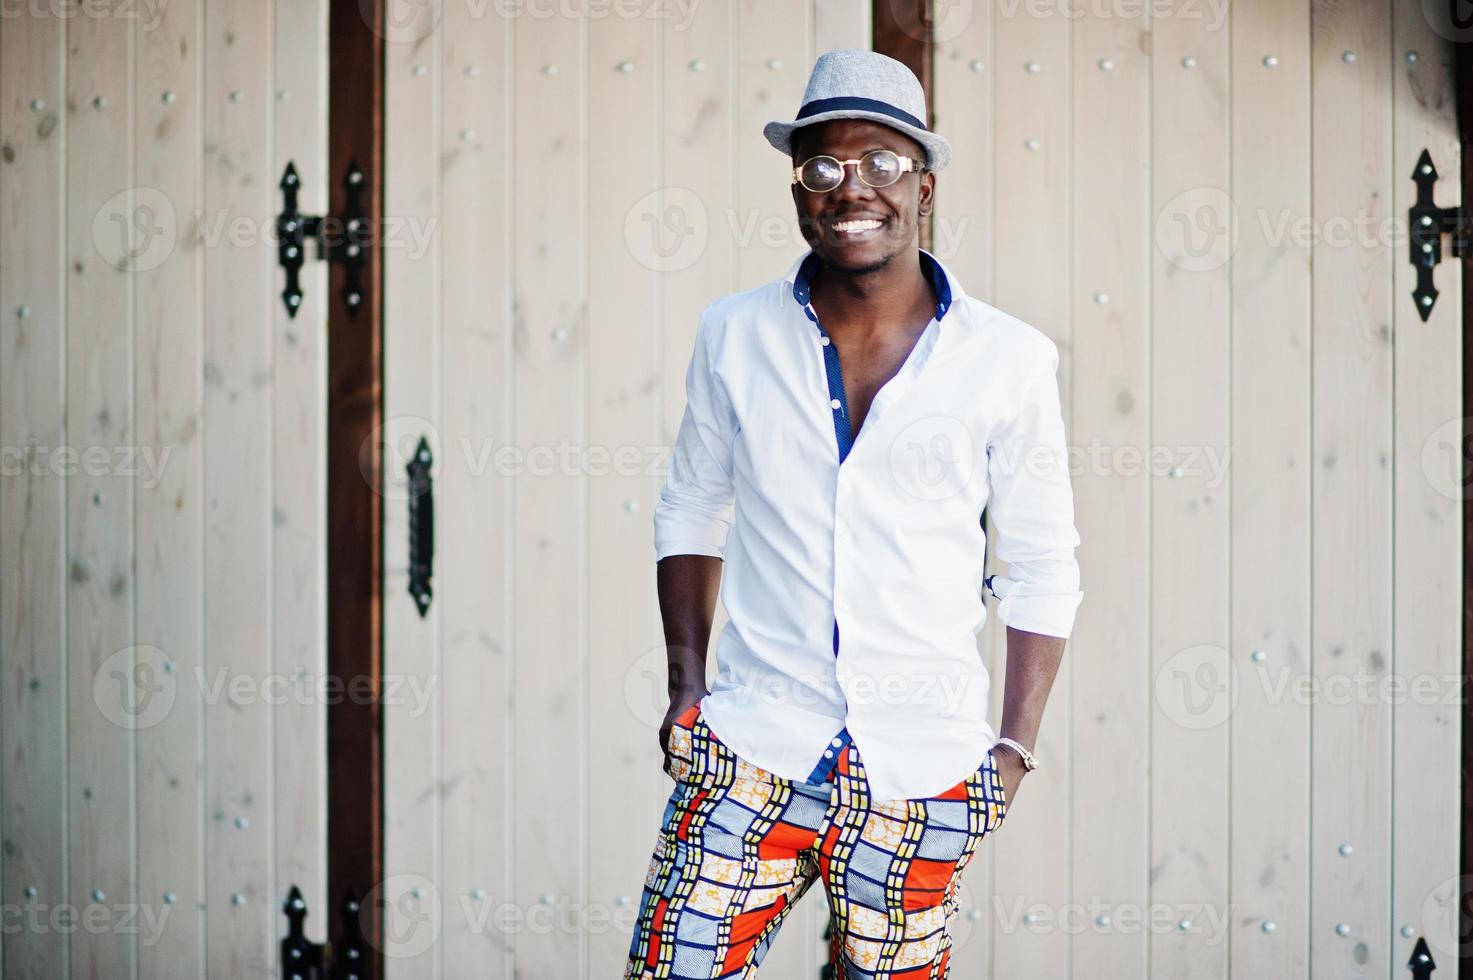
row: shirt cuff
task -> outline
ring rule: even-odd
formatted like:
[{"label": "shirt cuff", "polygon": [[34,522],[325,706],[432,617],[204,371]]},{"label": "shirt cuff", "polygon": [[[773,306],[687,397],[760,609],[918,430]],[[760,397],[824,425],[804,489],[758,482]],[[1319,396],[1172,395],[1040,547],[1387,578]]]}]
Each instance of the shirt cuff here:
[{"label": "shirt cuff", "polygon": [[654,540],[657,561],[673,555],[685,554],[710,556],[724,559],[725,544],[730,530],[730,522],[719,518],[704,520],[692,515],[671,513],[667,515],[656,514]]},{"label": "shirt cuff", "polygon": [[1006,626],[1023,631],[1064,638],[1071,635],[1078,608],[1082,601],[1083,593],[1079,590],[1038,592],[1032,584],[1013,580],[1001,575],[992,575],[987,580],[988,589],[999,598],[998,616]]}]

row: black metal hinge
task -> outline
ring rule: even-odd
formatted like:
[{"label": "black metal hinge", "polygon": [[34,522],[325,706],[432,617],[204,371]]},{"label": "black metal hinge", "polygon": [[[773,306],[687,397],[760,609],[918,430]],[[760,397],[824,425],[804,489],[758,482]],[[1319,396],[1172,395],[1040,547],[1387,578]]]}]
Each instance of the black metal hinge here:
[{"label": "black metal hinge", "polygon": [[363,301],[363,274],[373,239],[364,202],[367,180],[355,159],[350,165],[344,179],[345,205],[340,213],[317,216],[302,215],[298,203],[300,178],[293,163],[289,161],[279,185],[283,193],[283,210],[277,219],[278,253],[279,263],[286,272],[286,285],[281,296],[289,315],[294,318],[304,298],[300,282],[300,271],[305,261],[306,243],[309,239],[316,242],[318,258],[341,264],[345,271],[345,281],[341,296],[351,315],[355,315]]},{"label": "black metal hinge", "polygon": [[307,912],[305,901],[298,887],[293,884],[283,908],[289,922],[288,933],[282,940],[280,947],[282,980],[320,980],[323,965],[324,945],[311,942],[306,938],[303,925]]},{"label": "black metal hinge", "polygon": [[303,923],[308,913],[305,901],[298,887],[293,884],[282,909],[288,918],[288,932],[281,942],[281,979],[286,980],[361,980],[367,975],[367,941],[362,928],[361,906],[355,891],[349,890],[341,907],[342,926],[338,942],[313,943],[305,936]]},{"label": "black metal hinge", "polygon": [[1462,207],[1441,208],[1434,203],[1433,190],[1438,174],[1428,151],[1424,148],[1417,162],[1412,178],[1418,187],[1416,201],[1409,211],[1409,237],[1410,261],[1417,271],[1417,282],[1413,297],[1419,316],[1426,322],[1439,294],[1433,282],[1433,270],[1442,258],[1441,235],[1451,234],[1451,256],[1461,258],[1468,254],[1469,244]]},{"label": "black metal hinge", "polygon": [[1431,956],[1425,937],[1419,937],[1414,947],[1412,955],[1407,965],[1407,969],[1412,973],[1414,980],[1430,980],[1431,974],[1436,969],[1436,965]]}]

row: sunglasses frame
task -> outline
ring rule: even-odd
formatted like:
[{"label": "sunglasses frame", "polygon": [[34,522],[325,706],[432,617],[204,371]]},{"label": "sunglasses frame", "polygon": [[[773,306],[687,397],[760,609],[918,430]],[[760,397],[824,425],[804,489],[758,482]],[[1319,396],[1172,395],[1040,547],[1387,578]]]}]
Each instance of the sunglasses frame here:
[{"label": "sunglasses frame", "polygon": [[[862,183],[869,187],[878,189],[890,186],[897,182],[904,173],[913,172],[923,172],[925,168],[920,162],[912,158],[882,147],[868,151],[859,159],[841,160],[831,154],[818,154],[808,158],[792,169],[792,183],[798,184],[810,193],[822,194],[831,192],[844,184],[842,173],[839,182],[834,187],[821,190],[815,190],[802,181],[801,174],[804,167],[815,160],[828,159],[839,165],[841,171],[851,164],[855,165],[857,175]],[[891,153],[899,161],[900,167],[893,181],[883,184],[874,184],[866,180],[862,172],[858,169],[861,162],[875,153]]]}]

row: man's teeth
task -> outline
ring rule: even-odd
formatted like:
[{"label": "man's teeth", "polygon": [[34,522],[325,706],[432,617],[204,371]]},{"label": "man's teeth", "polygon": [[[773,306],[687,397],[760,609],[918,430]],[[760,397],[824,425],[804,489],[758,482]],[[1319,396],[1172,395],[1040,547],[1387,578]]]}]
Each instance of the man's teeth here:
[{"label": "man's teeth", "polygon": [[874,219],[867,219],[863,220],[858,220],[838,222],[833,225],[836,231],[847,233],[877,229],[881,226],[882,222]]}]

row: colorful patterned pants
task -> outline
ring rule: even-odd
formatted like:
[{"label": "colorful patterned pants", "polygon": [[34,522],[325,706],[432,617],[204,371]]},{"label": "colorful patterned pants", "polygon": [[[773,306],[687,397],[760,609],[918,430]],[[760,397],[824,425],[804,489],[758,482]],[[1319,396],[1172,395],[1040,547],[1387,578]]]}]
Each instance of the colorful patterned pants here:
[{"label": "colorful patterned pants", "polygon": [[949,976],[950,926],[957,909],[959,878],[980,840],[999,825],[1007,812],[1003,787],[991,754],[976,771],[938,797],[872,803],[862,762],[852,743],[845,746],[827,780],[816,784],[781,778],[738,757],[712,734],[695,704],[677,720],[670,734],[666,770],[677,781],[664,815],[646,880],[624,980],[753,977],[784,918],[817,877],[824,882],[832,915],[830,954],[835,980],[943,980]]}]

